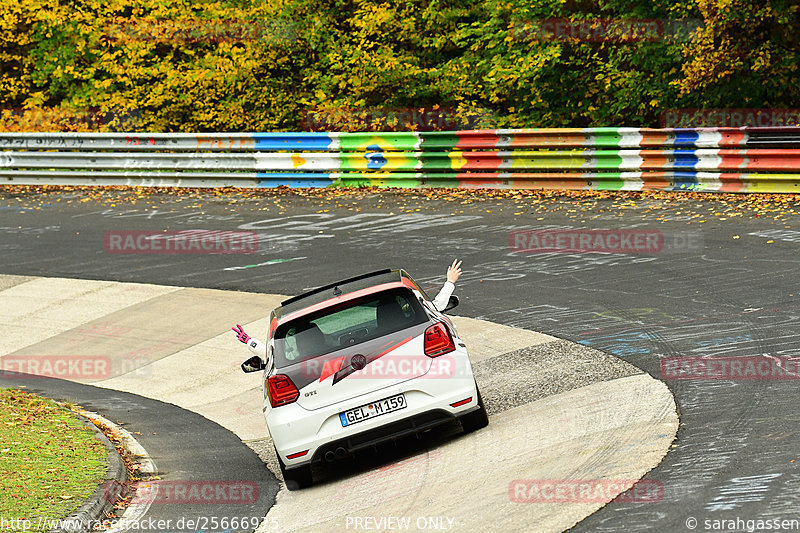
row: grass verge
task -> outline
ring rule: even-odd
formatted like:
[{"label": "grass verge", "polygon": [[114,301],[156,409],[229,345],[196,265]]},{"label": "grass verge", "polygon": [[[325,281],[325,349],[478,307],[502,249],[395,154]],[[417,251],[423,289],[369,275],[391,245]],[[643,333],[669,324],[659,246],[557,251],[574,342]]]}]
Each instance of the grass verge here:
[{"label": "grass verge", "polygon": [[104,480],[107,466],[107,450],[95,434],[75,413],[54,402],[23,391],[12,389],[0,389],[0,502],[0,524],[3,531],[23,530],[23,523],[32,531],[46,531],[54,525],[54,521],[65,517],[80,506]]}]

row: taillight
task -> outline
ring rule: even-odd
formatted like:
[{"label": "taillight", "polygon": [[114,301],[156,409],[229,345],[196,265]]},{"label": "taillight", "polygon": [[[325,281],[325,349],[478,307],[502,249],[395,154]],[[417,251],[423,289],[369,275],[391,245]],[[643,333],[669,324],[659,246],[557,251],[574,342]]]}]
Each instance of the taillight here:
[{"label": "taillight", "polygon": [[432,357],[436,357],[450,352],[455,350],[455,344],[446,326],[442,322],[438,322],[426,329],[424,336],[424,351],[427,356]]},{"label": "taillight", "polygon": [[279,374],[268,377],[267,385],[268,393],[272,407],[276,407],[295,402],[299,396],[299,391],[289,377],[285,375]]}]

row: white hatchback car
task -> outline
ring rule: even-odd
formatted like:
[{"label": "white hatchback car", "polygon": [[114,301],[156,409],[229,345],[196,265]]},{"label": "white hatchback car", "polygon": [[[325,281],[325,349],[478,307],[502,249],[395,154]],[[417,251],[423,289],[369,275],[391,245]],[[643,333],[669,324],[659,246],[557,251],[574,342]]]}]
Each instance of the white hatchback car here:
[{"label": "white hatchback car", "polygon": [[[264,371],[264,396],[263,411],[287,487],[294,490],[312,484],[311,464],[319,462],[331,462],[367,448],[405,436],[420,433],[457,418],[467,433],[488,425],[488,417],[475,381],[465,344],[460,340],[450,319],[435,308],[426,294],[405,271],[387,269],[336,282],[286,300],[271,313],[266,362],[256,355],[241,365],[245,372]],[[452,295],[446,311],[456,306],[458,299]]]}]

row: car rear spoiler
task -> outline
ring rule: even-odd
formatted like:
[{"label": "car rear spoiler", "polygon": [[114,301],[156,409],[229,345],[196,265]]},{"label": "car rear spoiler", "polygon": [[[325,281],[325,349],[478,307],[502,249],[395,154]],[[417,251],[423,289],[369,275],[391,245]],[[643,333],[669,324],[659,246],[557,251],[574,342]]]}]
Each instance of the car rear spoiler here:
[{"label": "car rear spoiler", "polygon": [[287,305],[312,295],[317,294],[326,290],[333,289],[340,285],[357,281],[371,277],[380,275],[384,275],[392,272],[392,270],[387,268],[345,279],[323,286],[319,287],[290,298],[281,302],[281,306]]}]

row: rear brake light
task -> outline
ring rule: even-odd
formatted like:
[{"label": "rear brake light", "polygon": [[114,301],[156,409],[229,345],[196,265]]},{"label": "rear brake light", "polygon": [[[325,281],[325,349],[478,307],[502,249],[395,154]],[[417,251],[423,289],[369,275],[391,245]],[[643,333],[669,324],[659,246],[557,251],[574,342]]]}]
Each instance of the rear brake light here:
[{"label": "rear brake light", "polygon": [[307,455],[307,454],[309,450],[304,450],[306,451],[298,452],[293,454],[287,455],[287,459],[293,459]]},{"label": "rear brake light", "polygon": [[289,377],[285,375],[279,374],[268,377],[267,385],[268,393],[272,407],[276,407],[295,402],[299,396],[299,391]]},{"label": "rear brake light", "polygon": [[452,405],[450,406],[456,408],[471,402],[473,397],[469,397],[467,398],[457,402],[449,404]]},{"label": "rear brake light", "polygon": [[424,351],[427,356],[432,357],[436,357],[450,352],[455,350],[455,344],[446,326],[442,322],[437,322],[426,329],[424,336]]}]

